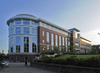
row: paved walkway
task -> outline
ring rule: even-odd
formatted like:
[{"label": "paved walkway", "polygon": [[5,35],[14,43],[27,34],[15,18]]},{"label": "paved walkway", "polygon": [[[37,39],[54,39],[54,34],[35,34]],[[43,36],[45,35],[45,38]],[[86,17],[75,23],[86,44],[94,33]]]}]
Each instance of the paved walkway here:
[{"label": "paved walkway", "polygon": [[9,67],[7,68],[2,69],[4,70],[0,70],[0,73],[56,73],[58,72],[48,71],[43,69],[35,68],[30,66],[30,64],[29,62],[27,66],[24,65],[24,61],[23,63],[9,63]]}]

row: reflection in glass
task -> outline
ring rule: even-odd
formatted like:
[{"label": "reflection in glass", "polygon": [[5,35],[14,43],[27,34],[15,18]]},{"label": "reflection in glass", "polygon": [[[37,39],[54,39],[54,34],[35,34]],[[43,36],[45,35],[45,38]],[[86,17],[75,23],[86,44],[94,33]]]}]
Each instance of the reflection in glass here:
[{"label": "reflection in glass", "polygon": [[24,37],[24,52],[29,52],[29,37]]},{"label": "reflection in glass", "polygon": [[20,52],[20,37],[16,37],[16,52]]},{"label": "reflection in glass", "polygon": [[38,38],[34,37],[32,39],[32,52],[35,52],[36,54],[37,43],[37,39]]}]

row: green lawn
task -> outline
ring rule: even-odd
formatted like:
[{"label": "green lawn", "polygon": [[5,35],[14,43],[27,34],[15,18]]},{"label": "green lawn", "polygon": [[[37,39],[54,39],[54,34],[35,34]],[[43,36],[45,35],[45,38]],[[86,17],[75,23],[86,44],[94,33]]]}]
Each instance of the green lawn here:
[{"label": "green lawn", "polygon": [[[97,55],[76,55],[75,54],[76,58],[80,58],[87,59],[91,57],[93,57],[100,56],[100,54],[95,54]],[[75,56],[73,55],[63,55],[58,57],[55,59],[60,59],[60,58],[64,59],[68,58],[72,56]]]}]

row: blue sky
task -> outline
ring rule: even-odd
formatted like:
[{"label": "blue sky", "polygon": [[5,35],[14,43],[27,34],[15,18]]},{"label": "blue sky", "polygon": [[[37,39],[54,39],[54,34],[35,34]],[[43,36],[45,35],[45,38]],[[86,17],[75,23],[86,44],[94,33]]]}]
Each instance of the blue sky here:
[{"label": "blue sky", "polygon": [[74,27],[80,30],[82,32],[80,32],[82,37],[86,38],[92,41],[92,44],[100,44],[100,36],[96,33],[100,32],[100,0],[0,0],[0,53],[2,49],[3,50],[4,50],[6,54],[8,50],[8,27],[6,23],[8,19],[15,15],[24,13],[26,14],[30,14],[35,16],[40,17],[48,21],[53,23],[66,29],[69,29]]}]

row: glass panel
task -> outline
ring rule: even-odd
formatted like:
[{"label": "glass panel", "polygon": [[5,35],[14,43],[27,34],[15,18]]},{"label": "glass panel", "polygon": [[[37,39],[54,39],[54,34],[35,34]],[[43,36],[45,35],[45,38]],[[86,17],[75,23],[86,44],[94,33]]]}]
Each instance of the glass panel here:
[{"label": "glass panel", "polygon": [[21,24],[21,20],[16,20],[15,23],[16,25],[20,25]]},{"label": "glass panel", "polygon": [[24,30],[24,34],[29,34],[29,28],[26,28],[25,26]]},{"label": "glass panel", "polygon": [[25,25],[29,25],[30,23],[30,21],[28,20],[23,20],[23,24]]},{"label": "glass panel", "polygon": [[37,35],[37,29],[32,28],[32,34]]},{"label": "glass panel", "polygon": [[37,39],[38,38],[34,37],[32,39],[32,52],[36,52],[37,44]]},{"label": "glass panel", "polygon": [[20,34],[21,32],[21,28],[19,27],[17,28],[16,29],[16,34]]},{"label": "glass panel", "polygon": [[12,53],[13,51],[13,45],[14,41],[12,36],[10,39],[10,49]]},{"label": "glass panel", "polygon": [[33,25],[37,26],[37,24],[33,21],[31,22],[32,24]]},{"label": "glass panel", "polygon": [[43,37],[44,35],[44,30],[43,32]]},{"label": "glass panel", "polygon": [[55,43],[57,47],[58,45],[58,35],[55,35]]},{"label": "glass panel", "polygon": [[10,34],[14,34],[14,28],[13,28],[11,29],[10,30]]},{"label": "glass panel", "polygon": [[16,37],[16,52],[20,52],[20,37]]},{"label": "glass panel", "polygon": [[14,22],[10,22],[10,26],[14,26]]},{"label": "glass panel", "polygon": [[29,37],[24,37],[24,52],[29,52]]},{"label": "glass panel", "polygon": [[49,44],[49,32],[47,32],[47,44]]}]

